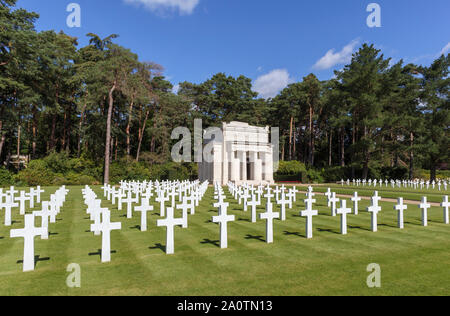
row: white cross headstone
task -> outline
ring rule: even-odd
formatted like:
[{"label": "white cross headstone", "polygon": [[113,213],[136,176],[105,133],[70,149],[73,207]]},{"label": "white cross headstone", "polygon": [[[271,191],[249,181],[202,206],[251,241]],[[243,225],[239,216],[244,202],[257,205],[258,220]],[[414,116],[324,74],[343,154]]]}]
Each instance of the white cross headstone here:
[{"label": "white cross headstone", "polygon": [[[281,217],[279,216],[281,215],[277,212],[273,212],[272,205],[270,201],[270,197],[268,197],[268,202],[266,205],[266,212],[260,214],[260,219],[265,219],[266,221],[266,242],[269,243],[273,243],[273,219]],[[271,194],[269,193],[270,194],[266,194],[266,197]]]},{"label": "white cross headstone", "polygon": [[336,213],[337,203],[339,202],[339,198],[336,197],[336,193],[334,192],[333,191],[332,196],[330,200],[331,208],[331,213],[333,217],[337,215]]},{"label": "white cross headstone", "polygon": [[444,196],[443,198],[443,202],[441,203],[441,207],[443,207],[444,221],[445,224],[449,224],[450,223],[449,218],[449,208],[450,204],[448,198],[448,196]]},{"label": "white cross headstone", "polygon": [[403,229],[404,229],[404,212],[407,208],[407,204],[406,206],[403,202],[403,198],[398,198],[398,204],[394,206],[394,209],[398,211],[398,228]]},{"label": "white cross headstone", "polygon": [[103,263],[111,261],[111,244],[110,235],[112,230],[121,230],[121,222],[111,223],[110,218],[110,211],[107,209],[102,209],[101,215],[102,219],[101,223],[91,225],[91,231],[95,232],[96,231],[100,231],[102,234],[101,262]]},{"label": "white cross headstone", "polygon": [[187,201],[188,201],[187,197],[183,197],[183,199],[182,203],[176,206],[177,209],[181,209],[182,210],[183,218],[183,223],[182,227],[184,228],[188,228],[188,210],[190,207],[190,206]]},{"label": "white cross headstone", "polygon": [[326,192],[325,191],[325,195],[327,198],[327,206],[330,207],[331,205],[330,198],[331,200],[332,191],[331,193],[331,188],[328,188]]},{"label": "white cross headstone", "polygon": [[257,209],[256,209],[259,204],[260,206],[260,204],[257,200],[255,195],[253,194],[252,193],[252,197],[251,201],[248,202],[248,204],[251,208],[251,219],[252,223],[255,223],[257,220]]},{"label": "white cross headstone", "polygon": [[306,210],[302,211],[301,211],[300,215],[303,217],[306,217],[306,238],[309,239],[313,238],[313,232],[312,217],[318,215],[318,211],[312,209],[313,204],[317,201],[310,196],[305,200]]},{"label": "white cross headstone", "polygon": [[347,208],[347,204],[346,206],[347,201],[345,200],[341,200],[341,207],[337,209],[337,214],[340,214],[341,216],[341,234],[343,235],[347,235],[347,214],[349,214],[352,212],[351,208]]},{"label": "white cross headstone", "polygon": [[20,191],[20,196],[18,197],[16,197],[16,201],[20,202],[19,203],[20,213],[20,215],[25,215],[25,202],[30,199],[28,198],[30,197],[26,196],[26,192],[24,191]]},{"label": "white cross headstone", "polygon": [[42,193],[46,192],[40,188],[42,187],[38,186],[37,185],[37,189],[35,191],[37,198],[37,203],[41,203],[41,193]]},{"label": "white cross headstone", "polygon": [[49,204],[50,203],[45,201],[43,202],[42,203],[42,209],[39,211],[35,211],[33,212],[34,216],[40,216],[41,218],[41,227],[43,228],[47,228],[47,234],[43,235],[42,238],[43,239],[48,239],[48,231],[49,225],[48,225],[50,213]]},{"label": "white cross headstone", "polygon": [[174,216],[174,209],[168,206],[167,211],[167,218],[165,219],[161,219],[157,221],[157,227],[166,226],[166,254],[173,254],[174,252],[174,227],[177,226],[182,226],[184,221],[181,217],[181,219],[175,219]]},{"label": "white cross headstone", "polygon": [[422,224],[424,227],[428,226],[428,209],[432,206],[428,203],[427,202],[427,197],[423,197],[421,202],[419,205],[419,207],[422,211]]},{"label": "white cross headstone", "polygon": [[361,197],[359,197],[357,192],[354,192],[354,194],[352,198],[351,199],[353,203],[354,215],[358,215],[358,202],[361,201]]},{"label": "white cross headstone", "polygon": [[8,227],[9,226],[11,226],[11,212],[12,208],[14,208],[18,206],[18,203],[15,203],[12,199],[11,195],[6,195],[5,204],[4,202],[3,207],[5,210],[5,220],[4,225]]},{"label": "white cross headstone", "polygon": [[169,201],[170,198],[168,197],[169,196],[165,197],[164,192],[161,192],[161,196],[160,194],[155,200],[160,203],[160,216],[163,217],[165,216],[165,202]]},{"label": "white cross headstone", "polygon": [[289,205],[289,199],[286,199],[286,196],[283,191],[281,194],[281,199],[277,201],[277,204],[279,204],[281,209],[281,220],[284,221],[286,220],[286,205]]},{"label": "white cross headstone", "polygon": [[34,264],[35,260],[34,251],[34,237],[40,235],[42,239],[42,237],[48,234],[47,228],[42,228],[35,227],[34,218],[34,214],[26,214],[25,217],[25,227],[22,229],[15,229],[10,231],[10,237],[15,238],[19,237],[24,238],[24,247],[23,270],[25,272],[34,270]]},{"label": "white cross headstone", "polygon": [[377,194],[376,195],[372,197],[372,205],[367,208],[367,211],[371,213],[371,228],[373,232],[377,232],[377,226],[378,228],[377,220],[377,216],[380,211],[381,211],[381,207],[378,204],[379,198]]},{"label": "white cross headstone", "polygon": [[228,247],[227,226],[228,222],[235,221],[235,216],[233,215],[228,215],[227,213],[227,209],[223,204],[220,208],[219,216],[214,216],[211,220],[215,223],[219,223],[220,225],[220,246],[223,250],[224,249]]},{"label": "white cross headstone", "polygon": [[147,231],[147,212],[152,211],[154,209],[152,205],[149,205],[149,201],[147,198],[143,198],[141,201],[141,206],[139,206],[135,207],[135,211],[140,212],[141,212],[141,231],[143,232]]}]

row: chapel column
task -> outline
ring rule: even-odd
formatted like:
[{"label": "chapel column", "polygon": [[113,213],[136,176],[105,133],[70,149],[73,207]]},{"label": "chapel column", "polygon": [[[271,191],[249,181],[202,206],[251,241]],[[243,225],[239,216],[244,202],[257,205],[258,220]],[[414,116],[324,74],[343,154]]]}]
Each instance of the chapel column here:
[{"label": "chapel column", "polygon": [[232,156],[231,161],[232,163],[231,178],[232,181],[237,182],[240,180],[240,166],[239,159],[236,158],[236,156],[235,151],[232,151],[231,154]]},{"label": "chapel column", "polygon": [[273,157],[271,152],[269,151],[264,154],[265,165],[264,176],[264,180],[269,181],[267,182],[273,183]]},{"label": "chapel column", "polygon": [[262,180],[262,160],[260,159],[258,159],[258,152],[254,152],[254,163],[253,170],[254,177],[253,179],[258,182],[261,182]]},{"label": "chapel column", "polygon": [[247,177],[247,152],[243,151],[240,152],[240,157],[241,175],[241,180],[244,182],[246,182],[248,178]]}]

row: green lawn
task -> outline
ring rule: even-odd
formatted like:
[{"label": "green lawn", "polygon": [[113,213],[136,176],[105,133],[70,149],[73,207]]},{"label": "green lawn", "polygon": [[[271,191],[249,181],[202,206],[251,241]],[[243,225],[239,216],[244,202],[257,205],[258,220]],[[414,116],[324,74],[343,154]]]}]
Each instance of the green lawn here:
[{"label": "green lawn", "polygon": [[[0,295],[450,295],[450,226],[443,224],[442,209],[437,207],[429,209],[429,227],[421,227],[420,212],[417,206],[410,206],[406,213],[404,230],[396,229],[396,214],[391,203],[381,203],[383,210],[379,217],[379,232],[370,232],[370,215],[362,210],[359,216],[349,215],[349,236],[340,236],[340,217],[331,217],[324,196],[317,197],[320,216],[314,218],[314,239],[305,239],[305,219],[297,215],[303,207],[304,193],[298,193],[298,201],[293,210],[288,211],[287,222],[274,221],[274,245],[265,244],[265,222],[250,223],[250,212],[245,213],[231,198],[230,213],[236,215],[236,222],[228,223],[229,249],[222,250],[218,247],[219,227],[211,222],[211,217],[218,213],[212,206],[213,188],[209,189],[195,216],[189,217],[189,229],[175,228],[175,255],[167,256],[162,250],[165,243],[165,229],[156,227],[157,214],[149,216],[149,232],[139,232],[140,214],[129,220],[123,217],[127,210],[120,212],[107,201],[101,205],[112,209],[112,221],[122,221],[122,231],[112,231],[112,263],[102,264],[98,252],[102,239],[89,232],[90,224],[81,195],[81,187],[68,187],[70,192],[56,224],[50,224],[50,240],[35,239],[36,254],[41,258],[34,272],[22,273],[22,265],[23,239],[9,239],[9,230],[0,223]],[[80,264],[82,272],[81,289],[71,289],[66,286],[66,267],[71,263]],[[371,262],[381,265],[382,288],[369,289],[365,282],[369,274],[365,269]],[[13,228],[23,228],[23,220],[15,210]],[[44,199],[57,188],[46,188]],[[368,206],[369,201],[361,201],[360,210]],[[94,187],[97,194],[102,196],[100,187]],[[3,211],[0,218],[3,224]]]},{"label": "green lawn", "polygon": [[[352,195],[356,190],[359,196],[373,196],[374,191],[378,191],[380,196],[383,198],[392,198],[397,199],[398,197],[402,197],[406,200],[413,200],[420,201],[424,195],[427,197],[429,202],[441,203],[443,195],[450,195],[450,190],[444,191],[443,185],[440,192],[437,188],[433,189],[431,188],[422,190],[410,188],[393,188],[389,185],[387,188],[384,184],[382,188],[378,186],[376,188],[367,186],[361,186],[357,187],[352,185],[348,186],[344,184],[344,186],[336,184],[323,184],[319,185],[313,185],[315,192],[326,192],[329,187],[332,191],[341,194]],[[305,186],[298,189],[306,192],[307,188]]]}]

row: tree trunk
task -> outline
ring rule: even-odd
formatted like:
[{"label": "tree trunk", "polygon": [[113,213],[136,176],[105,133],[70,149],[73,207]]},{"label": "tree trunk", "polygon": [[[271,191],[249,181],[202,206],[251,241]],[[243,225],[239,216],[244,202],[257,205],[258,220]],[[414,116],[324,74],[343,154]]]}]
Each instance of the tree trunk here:
[{"label": "tree trunk", "polygon": [[328,164],[331,168],[332,164],[332,143],[333,131],[331,130],[329,134],[329,151]]},{"label": "tree trunk", "polygon": [[131,147],[130,134],[132,118],[132,114],[134,103],[134,95],[130,104],[129,111],[128,123],[126,129],[126,140],[127,152],[127,156],[130,156],[131,152]]},{"label": "tree trunk", "polygon": [[312,106],[310,104],[309,109],[309,131],[310,135],[309,146],[309,162],[312,167],[314,164],[314,145],[315,147],[314,140],[314,133],[313,120],[314,110]]},{"label": "tree trunk", "polygon": [[289,141],[289,159],[291,162],[292,158],[292,140],[293,124],[293,118],[294,120],[293,116],[291,116],[290,123]]},{"label": "tree trunk", "polygon": [[[363,173],[363,179],[367,179],[368,175],[369,154],[369,148],[365,148],[367,149],[364,149],[364,156]],[[367,126],[364,126],[364,139],[367,139],[368,132],[367,130]]]},{"label": "tree trunk", "polygon": [[[21,140],[21,127],[22,126],[18,125],[18,129],[17,144],[17,158],[19,159],[20,154]],[[19,166],[20,168],[20,165]]]},{"label": "tree trunk", "polygon": [[79,158],[81,154],[81,146],[83,133],[82,132],[82,127],[84,123],[85,113],[87,107],[87,103],[86,100],[83,106],[80,120],[79,125],[79,132],[77,148],[77,157]]},{"label": "tree trunk", "polygon": [[341,167],[345,167],[345,128],[343,127],[341,127],[340,136],[340,147],[341,145],[340,152],[341,156],[340,159],[340,163]]},{"label": "tree trunk", "polygon": [[351,167],[351,175],[352,179],[355,179],[355,171],[354,156],[355,150],[356,138],[357,128],[355,123],[353,123],[352,134],[352,144]]},{"label": "tree trunk", "polygon": [[436,179],[436,161],[432,160],[431,164],[430,173],[430,182],[435,181]]},{"label": "tree trunk", "polygon": [[116,88],[116,81],[114,81],[114,83],[110,91],[109,92],[109,103],[107,119],[106,135],[105,146],[105,154],[104,179],[104,183],[107,184],[109,183],[110,160],[110,155],[111,133],[111,123],[113,107],[114,100],[113,98],[113,94]]},{"label": "tree trunk", "polygon": [[[2,130],[3,125],[3,121],[1,119],[0,121],[0,134],[1,138],[0,143],[0,162],[1,160],[2,152],[5,139],[7,138],[5,136],[4,138],[3,128]],[[0,112],[3,113],[3,112],[4,111]]]},{"label": "tree trunk", "polygon": [[414,176],[414,153],[413,149],[414,141],[414,135],[411,131],[410,136],[410,146],[409,159],[410,157],[409,166],[409,179],[412,180]]},{"label": "tree trunk", "polygon": [[140,153],[141,149],[142,142],[145,130],[146,125],[150,111],[150,109],[147,110],[146,115],[143,123],[142,128],[139,129],[139,138],[137,152],[136,158],[136,162],[140,161],[139,160]]},{"label": "tree trunk", "polygon": [[32,142],[32,158],[35,158],[36,152],[36,148],[37,130],[37,109],[35,105],[33,105],[32,112],[33,116],[32,121],[32,135],[33,139]]}]

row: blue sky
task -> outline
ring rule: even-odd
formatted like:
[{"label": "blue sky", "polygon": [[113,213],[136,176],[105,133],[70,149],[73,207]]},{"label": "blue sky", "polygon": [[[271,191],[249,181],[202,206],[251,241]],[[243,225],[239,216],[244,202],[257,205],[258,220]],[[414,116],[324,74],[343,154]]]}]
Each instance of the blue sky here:
[{"label": "blue sky", "polygon": [[[321,80],[331,79],[334,70],[341,69],[354,51],[364,42],[375,44],[387,56],[397,61],[402,58],[407,62],[429,65],[441,52],[450,52],[450,2],[446,0],[380,0],[376,1],[352,0],[317,0],[311,1],[295,0],[67,0],[18,0],[18,6],[40,13],[37,29],[63,31],[70,35],[78,37],[81,45],[87,44],[86,34],[92,32],[104,37],[116,32],[120,36],[116,42],[130,49],[139,55],[141,61],[153,61],[165,67],[165,75],[174,85],[184,81],[201,83],[219,71],[234,76],[242,74],[254,80],[254,88],[263,97],[271,97],[290,82],[298,81],[313,71]],[[81,28],[70,28],[66,25],[67,5],[74,2],[81,6]],[[365,22],[369,14],[365,9],[373,1],[381,6],[381,28],[369,28]]]}]

